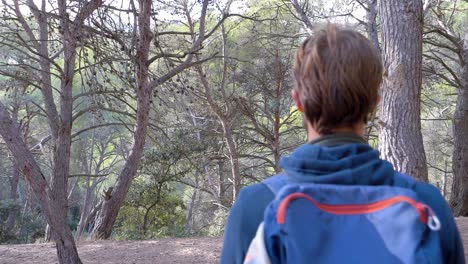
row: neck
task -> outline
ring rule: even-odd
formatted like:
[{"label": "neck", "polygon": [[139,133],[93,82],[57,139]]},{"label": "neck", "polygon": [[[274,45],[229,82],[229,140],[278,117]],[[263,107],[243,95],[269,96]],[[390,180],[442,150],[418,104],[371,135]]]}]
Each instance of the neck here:
[{"label": "neck", "polygon": [[[364,136],[365,128],[365,124],[363,123],[358,123],[350,127],[348,126],[344,127],[340,127],[333,129],[332,133],[340,133],[345,132],[354,133],[360,136]],[[309,142],[317,139],[323,136],[323,135],[318,133],[309,122],[306,122],[307,133]]]}]

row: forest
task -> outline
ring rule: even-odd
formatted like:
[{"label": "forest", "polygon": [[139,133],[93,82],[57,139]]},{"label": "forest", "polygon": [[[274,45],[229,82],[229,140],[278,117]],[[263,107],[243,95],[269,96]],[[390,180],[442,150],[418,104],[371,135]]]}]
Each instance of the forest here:
[{"label": "forest", "polygon": [[242,188],[280,172],[279,159],[307,141],[302,117],[291,98],[294,81],[291,73],[295,49],[317,28],[332,22],[360,31],[381,51],[385,70],[378,110],[368,121],[365,138],[395,169],[437,186],[448,202],[455,216],[468,216],[468,0],[130,0],[1,0],[0,8],[0,244],[18,244],[52,241],[56,244],[59,263],[81,263],[76,247],[76,240],[147,240],[171,237],[221,237],[229,210]]}]

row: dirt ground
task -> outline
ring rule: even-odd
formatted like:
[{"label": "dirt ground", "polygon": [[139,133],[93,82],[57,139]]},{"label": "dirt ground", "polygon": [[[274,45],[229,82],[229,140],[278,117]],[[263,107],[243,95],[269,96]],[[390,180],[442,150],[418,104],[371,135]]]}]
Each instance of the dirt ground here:
[{"label": "dirt ground", "polygon": [[[220,255],[222,240],[221,238],[189,238],[185,239],[165,239],[150,241],[100,241],[96,242],[88,241],[78,243],[78,250],[83,263],[88,264],[146,264],[155,263],[159,264],[212,263],[217,263]],[[52,264],[57,263],[56,251],[53,243],[46,243],[42,244],[8,245],[0,246],[0,264],[26,264],[37,263]],[[457,222],[465,244],[465,255],[468,255],[468,218],[457,219]]]},{"label": "dirt ground", "polygon": [[[222,242],[222,238],[189,238],[187,239],[165,239],[150,241],[102,241],[94,242],[88,241],[78,243],[78,249],[80,257],[84,264],[148,264],[159,263],[163,264],[202,263],[218,263]],[[7,245],[0,246],[0,264],[25,264],[38,263],[51,264],[58,263],[56,253],[55,245],[51,243],[45,243],[41,244]]]}]

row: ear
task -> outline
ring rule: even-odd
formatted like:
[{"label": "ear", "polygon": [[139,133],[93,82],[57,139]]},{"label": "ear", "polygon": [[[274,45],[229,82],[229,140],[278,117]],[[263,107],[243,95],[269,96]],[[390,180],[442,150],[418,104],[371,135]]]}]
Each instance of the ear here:
[{"label": "ear", "polygon": [[291,92],[291,94],[292,98],[295,103],[297,107],[299,112],[304,112],[304,109],[302,103],[301,103],[299,94],[298,90],[294,89]]}]

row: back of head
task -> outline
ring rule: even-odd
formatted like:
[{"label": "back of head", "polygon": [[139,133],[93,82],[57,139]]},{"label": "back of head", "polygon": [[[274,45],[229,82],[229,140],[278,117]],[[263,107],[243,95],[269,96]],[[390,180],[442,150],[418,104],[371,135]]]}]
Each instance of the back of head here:
[{"label": "back of head", "polygon": [[296,53],[294,69],[294,75],[296,82],[296,88],[307,119],[319,134],[330,134],[336,128],[352,126],[359,122],[365,122],[369,113],[373,112],[378,99],[378,89],[382,79],[383,69],[379,52],[362,34],[350,29],[341,29],[332,24],[328,24],[325,28],[318,30],[303,43]]}]

